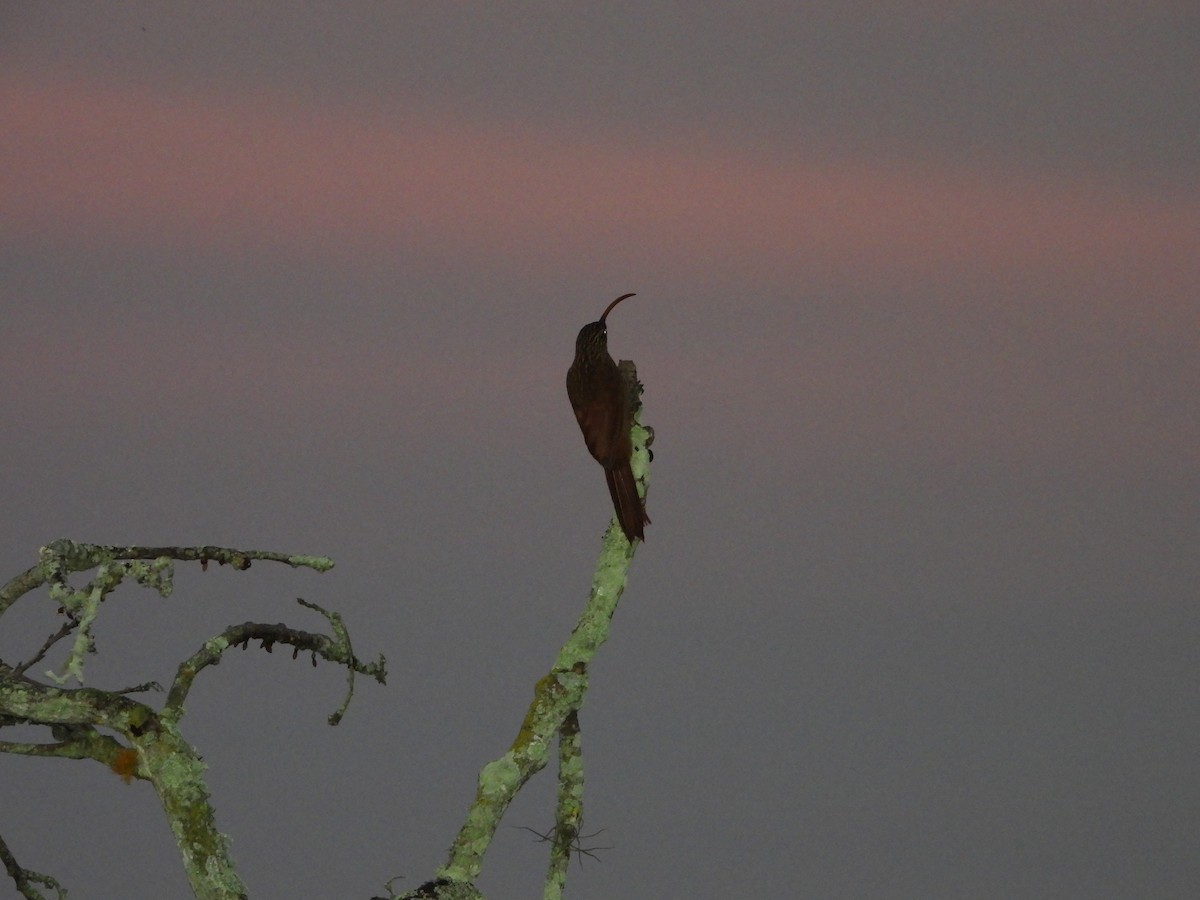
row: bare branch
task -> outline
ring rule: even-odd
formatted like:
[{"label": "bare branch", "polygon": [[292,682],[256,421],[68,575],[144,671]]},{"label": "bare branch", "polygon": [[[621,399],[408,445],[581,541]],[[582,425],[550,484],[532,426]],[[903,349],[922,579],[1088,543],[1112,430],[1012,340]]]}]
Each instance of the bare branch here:
[{"label": "bare branch", "polygon": [[[219,663],[223,654],[231,648],[239,645],[244,649],[253,641],[259,641],[262,648],[270,652],[276,643],[293,646],[293,658],[302,650],[312,653],[314,666],[318,656],[332,662],[346,666],[351,673],[356,672],[371,676],[381,683],[386,683],[386,660],[382,655],[374,663],[363,663],[354,656],[349,645],[349,639],[339,618],[302,599],[302,604],[321,612],[333,622],[336,617],[335,632],[341,632],[336,639],[323,634],[296,630],[282,624],[273,625],[249,622],[227,628],[219,635],[210,639],[192,656],[181,664],[169,690],[162,716],[177,719],[182,715],[183,705],[197,675],[204,669]],[[349,694],[341,707],[330,718],[330,724],[337,725],[349,701]]]},{"label": "bare branch", "polygon": [[572,850],[578,847],[579,830],[582,824],[583,806],[584,770],[582,756],[582,739],[577,711],[571,711],[564,720],[559,731],[559,776],[552,846],[543,895],[546,900],[559,900],[563,895]]},{"label": "bare branch", "polygon": [[192,562],[197,561],[206,569],[209,560],[244,571],[256,560],[278,562],[295,568],[304,567],[323,573],[333,568],[334,562],[326,557],[300,555],[254,550],[247,551],[215,546],[190,547],[159,547],[96,545],[58,539],[40,549],[39,563],[9,581],[0,588],[0,615],[25,594],[45,584],[62,589],[66,587],[66,579],[71,573],[89,570],[113,561],[149,561],[161,559]]},{"label": "bare branch", "polygon": [[[224,630],[179,667],[161,714],[127,695],[163,689],[153,680],[115,691],[60,686],[67,676],[82,678],[82,658],[92,647],[91,627],[106,596],[128,578],[165,596],[172,592],[173,560],[198,561],[205,568],[210,560],[244,571],[255,559],[326,571],[334,564],[326,558],[212,547],[117,547],[82,544],[61,540],[41,549],[39,564],[0,588],[0,614],[31,589],[45,585],[67,620],[28,661],[13,668],[0,663],[0,725],[39,725],[48,727],[55,742],[0,742],[0,751],[29,756],[92,759],[103,763],[128,783],[135,777],[150,782],[158,795],[184,859],[185,870],[196,896],[205,900],[234,900],[247,896],[230,859],[226,838],[216,829],[200,757],[177,730],[185,699],[198,672],[218,663],[227,648],[257,639],[268,652],[278,643],[291,645],[294,657],[302,651],[347,667],[350,681],[346,698],[329,720],[335,724],[342,718],[352,695],[355,672],[386,682],[386,659],[365,663],[355,657],[346,627],[339,616],[301,599],[301,604],[322,614],[330,623],[332,635],[309,633],[278,624],[247,623]],[[47,673],[61,683],[56,687],[33,680],[25,674],[55,643],[74,633],[75,641],[62,675]],[[42,897],[32,883],[42,878],[19,867],[4,848],[6,866],[25,897]],[[71,584],[70,575],[94,568],[91,580],[81,589]]]}]

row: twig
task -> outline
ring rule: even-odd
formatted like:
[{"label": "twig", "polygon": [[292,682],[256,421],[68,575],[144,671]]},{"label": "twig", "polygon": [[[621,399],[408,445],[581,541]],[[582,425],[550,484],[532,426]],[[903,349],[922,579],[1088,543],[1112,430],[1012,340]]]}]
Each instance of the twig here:
[{"label": "twig", "polygon": [[59,900],[65,900],[67,892],[53,877],[20,867],[4,839],[0,835],[0,858],[3,862],[7,872],[14,882],[16,889],[28,900],[45,900],[45,896],[33,886],[34,882],[55,891]]},{"label": "twig", "polygon": [[57,632],[49,636],[37,653],[30,660],[18,664],[13,671],[14,675],[20,676],[32,666],[44,658],[49,649],[57,642],[71,633],[78,624],[74,619],[68,618]]},{"label": "twig", "polygon": [[[259,641],[262,648],[270,652],[276,643],[294,646],[293,659],[301,651],[309,651],[313,656],[313,666],[318,656],[345,666],[352,671],[372,676],[381,683],[386,683],[386,659],[381,655],[375,663],[364,663],[353,656],[344,627],[339,619],[334,629],[341,632],[337,639],[321,634],[297,630],[282,624],[245,623],[227,628],[219,635],[210,639],[194,654],[180,665],[169,689],[162,716],[176,720],[182,715],[183,705],[196,676],[207,667],[219,664],[223,653],[235,646],[247,647],[250,641]],[[330,724],[337,725],[349,701],[349,694],[342,705],[330,718]],[[310,603],[300,600],[304,605],[322,612],[328,618],[333,615]]]}]

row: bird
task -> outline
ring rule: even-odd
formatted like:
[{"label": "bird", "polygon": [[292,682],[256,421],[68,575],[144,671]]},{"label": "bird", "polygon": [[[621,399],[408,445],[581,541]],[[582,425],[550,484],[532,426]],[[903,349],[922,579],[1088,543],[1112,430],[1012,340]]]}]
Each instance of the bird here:
[{"label": "bird", "polygon": [[577,336],[575,356],[566,376],[567,394],[588,450],[604,469],[617,520],[631,545],[635,539],[644,541],[644,525],[651,523],[638,492],[631,466],[632,444],[630,432],[632,424],[636,389],[608,352],[606,317],[620,302],[637,294],[629,293],[618,297],[609,304],[599,319],[582,327]]}]

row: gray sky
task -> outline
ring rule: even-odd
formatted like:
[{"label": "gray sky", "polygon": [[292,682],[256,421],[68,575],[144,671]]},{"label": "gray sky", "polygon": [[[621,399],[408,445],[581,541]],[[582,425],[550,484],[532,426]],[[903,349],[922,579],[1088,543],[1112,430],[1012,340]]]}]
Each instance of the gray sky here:
[{"label": "gray sky", "polygon": [[[588,827],[613,848],[571,875],[570,897],[1193,897],[1200,891],[1197,654],[1200,637],[1200,364],[1199,13],[1192,3],[822,4],[512,6],[394,4],[8,5],[0,15],[0,293],[4,311],[1,572],[16,575],[48,540],[229,545],[332,555],[333,573],[181,571],[169,602],[127,590],[106,604],[89,683],[113,688],[170,675],[207,636],[248,619],[319,629],[294,596],[342,611],[362,656],[388,655],[390,685],[363,684],[342,726],[325,725],[345,684],[340,671],[251,650],[206,673],[192,693],[184,732],[207,760],[214,803],[253,897],[369,896],[399,872],[415,887],[443,862],[484,764],[509,746],[531,694],[581,610],[610,509],[601,473],[582,444],[562,387],[577,330],[619,293],[638,292],[609,319],[613,355],[636,359],[656,440],[647,534],[583,712]],[[23,864],[58,876],[78,897],[187,896],[176,853],[150,790],[86,763],[0,759],[0,828]],[[502,829],[480,884],[493,897],[539,896],[545,853],[525,832]],[[48,601],[28,599],[5,618],[0,659],[23,659],[58,623]],[[550,826],[552,773],[529,784],[506,824]]]}]

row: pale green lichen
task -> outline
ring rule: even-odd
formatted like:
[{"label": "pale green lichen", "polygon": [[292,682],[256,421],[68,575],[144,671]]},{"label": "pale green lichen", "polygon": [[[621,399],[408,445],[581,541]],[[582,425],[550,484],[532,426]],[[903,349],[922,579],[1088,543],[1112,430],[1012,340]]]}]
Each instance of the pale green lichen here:
[{"label": "pale green lichen", "polygon": [[[482,767],[475,800],[452,847],[447,864],[438,870],[439,877],[470,885],[482,869],[482,858],[512,798],[524,783],[547,764],[552,744],[569,716],[581,708],[588,686],[587,668],[608,636],[612,618],[625,586],[629,567],[638,545],[629,542],[614,519],[606,533],[586,607],[568,640],[564,643],[549,674],[538,681],[532,701],[508,753]],[[582,817],[583,763],[577,730],[560,738],[569,742],[560,755],[560,795],[556,818],[559,826],[576,832]],[[649,478],[648,430],[636,419],[632,432],[634,446],[632,469],[644,498]],[[569,844],[552,862],[547,884],[547,896],[560,896],[570,849]]]},{"label": "pale green lichen", "polygon": [[335,564],[331,558],[320,556],[292,555],[287,557],[286,564],[296,567],[306,567],[322,573],[326,572],[332,569]]}]

